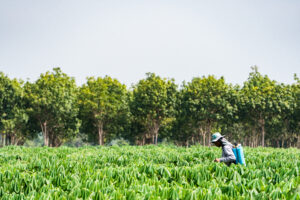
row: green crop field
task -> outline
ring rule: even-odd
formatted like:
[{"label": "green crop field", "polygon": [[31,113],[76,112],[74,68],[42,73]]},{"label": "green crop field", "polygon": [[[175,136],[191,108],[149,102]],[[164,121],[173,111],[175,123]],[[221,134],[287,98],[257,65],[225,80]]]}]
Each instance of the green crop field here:
[{"label": "green crop field", "polygon": [[0,199],[4,200],[23,199],[147,199],[300,199],[300,150],[295,149],[249,148],[244,148],[247,166],[235,165],[228,167],[222,163],[216,163],[212,162],[215,157],[219,157],[222,150],[214,147],[193,146],[189,148],[159,145],[155,146],[92,147],[72,148],[63,147],[57,148],[32,148],[8,146],[0,149]]}]

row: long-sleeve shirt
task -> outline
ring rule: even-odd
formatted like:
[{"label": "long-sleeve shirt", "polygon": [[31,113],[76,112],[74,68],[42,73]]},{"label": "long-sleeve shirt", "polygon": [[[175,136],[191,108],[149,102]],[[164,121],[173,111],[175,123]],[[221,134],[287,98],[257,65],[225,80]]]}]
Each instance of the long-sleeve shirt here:
[{"label": "long-sleeve shirt", "polygon": [[227,165],[231,165],[230,164],[235,162],[236,160],[236,158],[233,152],[232,148],[232,144],[229,142],[224,138],[221,139],[222,145],[222,158],[220,158],[220,162],[223,162],[227,164]]}]

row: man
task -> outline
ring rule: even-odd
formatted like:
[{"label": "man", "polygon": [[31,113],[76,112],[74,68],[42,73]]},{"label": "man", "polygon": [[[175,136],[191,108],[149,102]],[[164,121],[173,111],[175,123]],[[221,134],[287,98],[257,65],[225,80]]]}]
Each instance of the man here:
[{"label": "man", "polygon": [[224,138],[221,134],[217,132],[212,135],[212,141],[210,141],[218,147],[222,147],[222,156],[221,158],[217,158],[213,161],[218,162],[223,162],[230,167],[231,163],[235,163],[236,159],[235,155],[234,154],[232,149],[233,147],[233,145]]}]

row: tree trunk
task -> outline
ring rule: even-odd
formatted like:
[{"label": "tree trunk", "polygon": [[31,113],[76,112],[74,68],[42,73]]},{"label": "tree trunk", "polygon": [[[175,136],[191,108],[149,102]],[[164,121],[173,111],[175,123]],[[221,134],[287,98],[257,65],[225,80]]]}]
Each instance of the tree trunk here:
[{"label": "tree trunk", "polygon": [[199,130],[200,134],[198,134],[202,136],[202,145],[205,146],[206,144],[205,139],[206,141],[206,139],[205,135],[206,137],[205,129],[204,131],[202,127],[200,127]]},{"label": "tree trunk", "polygon": [[54,145],[53,144],[53,139],[54,141],[53,136],[48,130],[47,132],[47,139],[48,145],[49,147],[53,147]]},{"label": "tree trunk", "polygon": [[[195,143],[194,140],[194,136],[192,136],[191,141],[192,145],[196,144]],[[188,140],[187,141],[188,143]],[[188,146],[188,145],[187,144],[187,146]]]},{"label": "tree trunk", "polygon": [[58,137],[55,137],[53,140],[53,145],[51,146],[56,147],[57,147],[61,146],[62,142]]},{"label": "tree trunk", "polygon": [[11,145],[11,138],[10,134],[7,134],[6,139],[6,145],[8,145],[6,146]]},{"label": "tree trunk", "polygon": [[7,134],[3,133],[2,140],[2,146],[4,147],[6,144],[6,135]]},{"label": "tree trunk", "polygon": [[262,127],[262,147],[266,146],[265,145],[265,121],[266,120],[262,119],[262,125],[261,123]]},{"label": "tree trunk", "polygon": [[211,146],[211,124],[209,123],[207,131],[208,135],[208,146]]},{"label": "tree trunk", "polygon": [[45,146],[49,146],[49,135],[47,131],[48,131],[47,128],[47,122],[43,122],[45,123],[41,123],[41,127],[43,135],[44,143]]},{"label": "tree trunk", "polygon": [[251,137],[250,135],[251,139],[251,146],[253,149],[254,145],[254,138],[255,134],[255,130],[252,126],[251,133]]},{"label": "tree trunk", "polygon": [[255,134],[254,139],[254,147],[257,147],[257,136]]},{"label": "tree trunk", "polygon": [[300,150],[300,133],[297,137],[297,148],[299,148]]},{"label": "tree trunk", "polygon": [[15,141],[16,137],[15,134],[12,133],[11,136],[11,143],[12,145],[16,145]]},{"label": "tree trunk", "polygon": [[153,133],[152,136],[152,144],[155,144],[155,133]]},{"label": "tree trunk", "polygon": [[20,140],[20,138],[16,138],[15,141],[15,145],[18,145]]},{"label": "tree trunk", "polygon": [[42,125],[42,129],[44,140],[44,144],[45,146],[49,146],[48,141],[48,135],[46,131],[47,131],[47,125],[46,127],[47,123],[46,122]]},{"label": "tree trunk", "polygon": [[155,145],[157,145],[158,137],[158,133],[159,129],[158,126],[155,130]]},{"label": "tree trunk", "polygon": [[160,128],[158,123],[156,121],[154,124],[153,130],[153,134],[152,132],[153,136],[153,144],[157,145],[158,136],[159,128]]},{"label": "tree trunk", "polygon": [[99,123],[98,128],[98,141],[99,145],[103,145],[103,124],[101,123]]}]

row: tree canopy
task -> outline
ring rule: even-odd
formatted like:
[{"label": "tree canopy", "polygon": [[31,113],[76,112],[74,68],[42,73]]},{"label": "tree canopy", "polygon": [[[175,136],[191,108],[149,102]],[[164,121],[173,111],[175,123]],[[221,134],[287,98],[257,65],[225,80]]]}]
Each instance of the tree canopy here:
[{"label": "tree canopy", "polygon": [[229,140],[253,147],[260,146],[272,146],[281,147],[300,146],[300,81],[296,74],[293,83],[289,84],[280,83],[259,72],[258,68],[254,66],[247,80],[241,85],[233,85],[226,82],[224,77],[216,77],[212,75],[195,77],[189,82],[185,82],[179,87],[175,84],[175,80],[161,77],[153,73],[147,73],[145,78],[140,80],[129,89],[117,80],[108,76],[100,77],[88,77],[86,82],[82,86],[77,86],[74,78],[70,77],[59,68],[41,74],[39,78],[34,82],[12,79],[0,71],[0,146],[9,145],[23,145],[26,141],[42,137],[44,146],[59,146],[80,137],[91,144],[113,144],[113,139],[137,145],[154,144],[165,141],[181,145],[197,144],[210,145],[210,137],[212,133],[218,131],[225,135]]},{"label": "tree canopy", "polygon": [[177,87],[173,80],[167,80],[155,75],[154,73],[147,73],[146,79],[140,80],[137,85],[133,89],[133,95],[132,100],[130,106],[132,114],[138,122],[144,126],[146,131],[143,135],[143,140],[144,140],[150,137],[152,140],[153,144],[157,144],[159,129],[165,124],[169,122],[174,115],[174,110],[176,103],[176,89]]},{"label": "tree canopy", "polygon": [[52,72],[46,72],[45,74],[41,74],[40,78],[34,83],[27,82],[25,85],[25,93],[29,106],[29,110],[30,116],[36,120],[36,132],[42,132],[44,139],[44,145],[49,146],[60,146],[64,141],[66,139],[76,136],[79,130],[80,122],[77,117],[78,115],[78,108],[77,103],[78,89],[73,78],[69,77],[58,68],[54,68]]},{"label": "tree canopy", "polygon": [[127,93],[126,86],[120,83],[119,81],[108,76],[103,78],[99,77],[98,78],[90,77],[87,79],[87,83],[83,85],[80,89],[79,99],[80,111],[81,120],[83,121],[83,130],[86,131],[97,132],[98,136],[98,144],[103,145],[105,141],[105,137],[114,133],[113,127],[114,129],[121,132],[120,127],[122,125],[117,123],[121,117],[127,114]]}]

